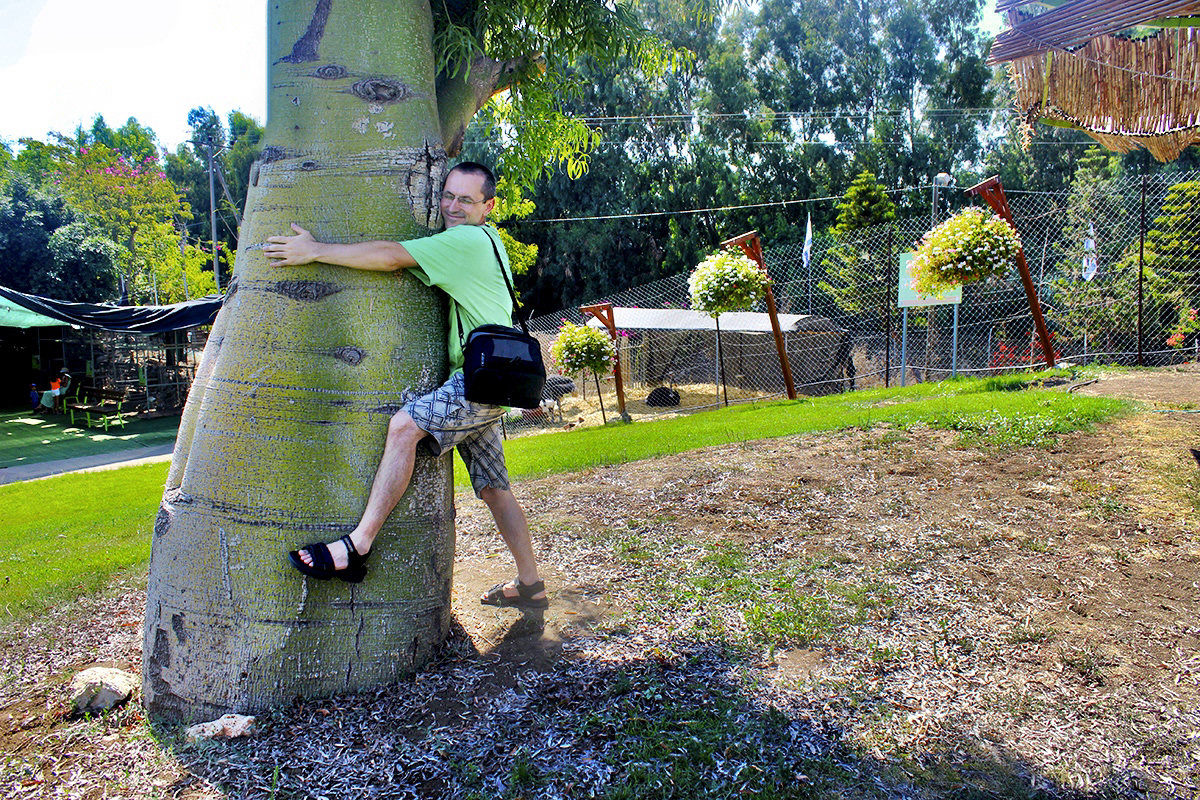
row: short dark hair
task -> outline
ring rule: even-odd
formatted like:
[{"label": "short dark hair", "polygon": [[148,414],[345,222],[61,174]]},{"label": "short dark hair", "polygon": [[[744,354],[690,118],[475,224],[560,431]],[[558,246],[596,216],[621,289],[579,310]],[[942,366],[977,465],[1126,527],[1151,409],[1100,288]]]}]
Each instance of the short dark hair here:
[{"label": "short dark hair", "polygon": [[494,174],[488,167],[476,162],[464,161],[453,166],[447,173],[447,178],[451,173],[460,172],[471,175],[477,175],[483,177],[483,184],[482,189],[485,201],[493,199],[496,193],[496,180]]}]

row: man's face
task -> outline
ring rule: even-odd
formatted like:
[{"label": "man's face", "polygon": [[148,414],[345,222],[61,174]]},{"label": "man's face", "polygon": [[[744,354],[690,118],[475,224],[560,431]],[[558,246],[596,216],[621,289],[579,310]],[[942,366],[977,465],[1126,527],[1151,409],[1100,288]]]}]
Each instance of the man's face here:
[{"label": "man's face", "polygon": [[462,224],[480,225],[493,208],[495,202],[494,198],[485,201],[483,192],[484,176],[453,170],[446,178],[441,198],[441,211],[446,229]]}]

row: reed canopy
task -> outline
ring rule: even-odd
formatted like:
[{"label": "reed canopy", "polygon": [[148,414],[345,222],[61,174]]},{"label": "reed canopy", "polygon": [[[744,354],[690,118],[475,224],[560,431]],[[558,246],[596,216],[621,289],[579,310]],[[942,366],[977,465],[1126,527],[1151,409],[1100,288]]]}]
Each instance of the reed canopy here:
[{"label": "reed canopy", "polygon": [[989,64],[1006,63],[1016,90],[1015,105],[1029,127],[1036,121],[1082,130],[1106,148],[1123,153],[1142,146],[1160,162],[1173,161],[1187,147],[1200,141],[1200,0],[997,0],[997,10],[1008,18],[1009,28],[998,35],[991,49]]}]

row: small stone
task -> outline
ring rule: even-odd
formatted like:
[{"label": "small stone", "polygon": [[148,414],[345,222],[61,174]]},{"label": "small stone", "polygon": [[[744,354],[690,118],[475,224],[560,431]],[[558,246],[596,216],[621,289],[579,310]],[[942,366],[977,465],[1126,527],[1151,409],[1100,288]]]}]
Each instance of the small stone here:
[{"label": "small stone", "polygon": [[111,709],[127,701],[138,687],[140,682],[138,676],[119,669],[103,667],[93,667],[82,671],[74,676],[69,685],[73,707],[76,713],[95,713]]},{"label": "small stone", "polygon": [[201,739],[230,739],[249,735],[254,731],[255,717],[235,714],[227,714],[216,720],[195,725],[186,729],[185,736],[189,743],[193,743]]}]

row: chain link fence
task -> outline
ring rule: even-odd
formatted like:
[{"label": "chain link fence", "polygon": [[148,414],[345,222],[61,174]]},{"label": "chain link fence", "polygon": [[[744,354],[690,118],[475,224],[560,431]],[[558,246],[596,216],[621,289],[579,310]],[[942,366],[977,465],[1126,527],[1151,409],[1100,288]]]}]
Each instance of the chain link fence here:
[{"label": "chain link fence", "polygon": [[[1200,304],[1200,173],[1178,173],[1078,182],[1070,193],[1012,192],[1008,200],[1059,362],[1158,366],[1197,359]],[[1015,266],[1007,277],[964,286],[961,304],[901,309],[896,305],[899,254],[912,250],[934,221],[928,217],[905,219],[843,237],[815,235],[805,256],[805,245],[762,243],[778,309],[784,321],[783,339],[797,393],[811,395],[1029,368],[1044,363],[1027,297]],[[593,301],[615,306],[626,409],[632,419],[787,396],[773,334],[718,320],[721,329],[691,329],[666,313],[652,326],[622,326],[622,309],[688,309],[687,274],[680,274]],[[508,421],[510,432],[599,423],[618,415],[614,376],[587,376],[551,382],[556,388],[542,409],[515,413]],[[530,330],[542,340],[549,371],[554,372],[548,348],[563,321],[586,322],[578,308],[530,320]],[[961,191],[944,190],[938,221],[972,202]]]}]

